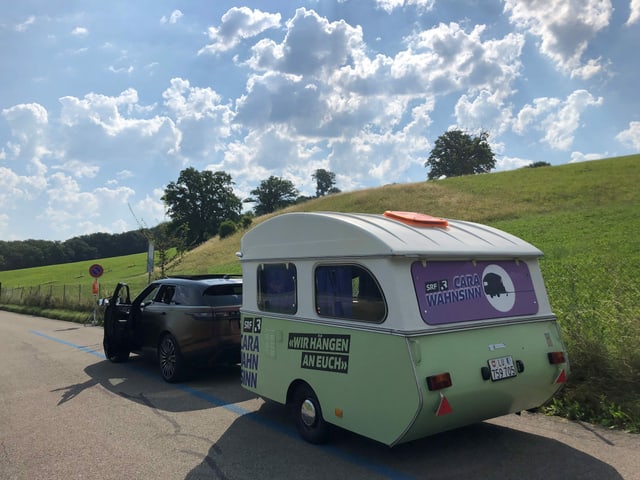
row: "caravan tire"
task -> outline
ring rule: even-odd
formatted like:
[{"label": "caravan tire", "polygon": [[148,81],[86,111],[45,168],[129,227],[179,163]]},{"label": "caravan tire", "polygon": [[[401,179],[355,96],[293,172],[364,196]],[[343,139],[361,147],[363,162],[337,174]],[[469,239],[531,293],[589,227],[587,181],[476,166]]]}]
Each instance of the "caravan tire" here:
[{"label": "caravan tire", "polygon": [[301,384],[296,389],[293,399],[293,407],[294,419],[298,432],[303,439],[313,444],[320,444],[324,443],[329,439],[330,433],[330,425],[324,420],[320,404],[313,390],[306,384]]}]

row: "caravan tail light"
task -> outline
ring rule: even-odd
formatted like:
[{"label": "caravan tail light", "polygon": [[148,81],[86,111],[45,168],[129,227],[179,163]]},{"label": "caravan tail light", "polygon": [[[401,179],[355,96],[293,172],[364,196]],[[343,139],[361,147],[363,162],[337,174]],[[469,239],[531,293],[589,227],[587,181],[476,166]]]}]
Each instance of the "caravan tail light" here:
[{"label": "caravan tail light", "polygon": [[548,359],[550,364],[554,365],[558,364],[565,363],[565,357],[564,352],[560,351],[558,352],[549,352],[548,355]]},{"label": "caravan tail light", "polygon": [[450,373],[446,372],[447,373],[442,373],[430,376],[426,378],[427,386],[430,391],[434,391],[449,387],[452,385]]}]

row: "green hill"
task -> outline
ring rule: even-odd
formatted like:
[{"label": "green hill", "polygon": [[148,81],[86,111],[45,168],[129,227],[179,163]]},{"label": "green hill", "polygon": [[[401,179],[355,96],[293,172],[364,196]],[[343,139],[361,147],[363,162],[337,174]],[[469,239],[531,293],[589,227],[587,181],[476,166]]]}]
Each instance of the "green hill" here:
[{"label": "green hill", "polygon": [[[392,184],[381,187],[337,194],[309,201],[283,211],[333,211],[379,213],[389,210],[416,211],[446,218],[467,220],[491,225],[521,237],[545,252],[541,265],[552,306],[563,329],[572,367],[572,377],[563,392],[548,408],[553,412],[637,431],[640,427],[640,221],[640,155],[550,167],[527,168],[511,171],[408,184]],[[76,296],[74,288],[90,290],[89,263],[101,263],[106,271],[100,282],[102,291],[110,291],[118,280],[128,281],[135,292],[147,283],[146,254],[111,259],[0,273],[3,292],[2,302],[8,303],[4,293],[6,287],[29,286],[43,289],[68,284]],[[170,273],[240,273],[240,265],[236,257],[243,231],[222,240],[215,238],[189,252],[171,267]],[[254,219],[255,225],[268,217]]]}]

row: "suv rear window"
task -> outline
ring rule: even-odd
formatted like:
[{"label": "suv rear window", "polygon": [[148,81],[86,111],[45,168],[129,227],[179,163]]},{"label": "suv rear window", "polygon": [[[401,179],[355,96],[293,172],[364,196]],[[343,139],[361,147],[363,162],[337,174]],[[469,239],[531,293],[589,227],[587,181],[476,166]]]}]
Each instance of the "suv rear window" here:
[{"label": "suv rear window", "polygon": [[214,307],[218,307],[237,306],[242,304],[242,284],[226,284],[224,285],[219,285],[211,286],[204,290],[203,295],[204,304]]}]

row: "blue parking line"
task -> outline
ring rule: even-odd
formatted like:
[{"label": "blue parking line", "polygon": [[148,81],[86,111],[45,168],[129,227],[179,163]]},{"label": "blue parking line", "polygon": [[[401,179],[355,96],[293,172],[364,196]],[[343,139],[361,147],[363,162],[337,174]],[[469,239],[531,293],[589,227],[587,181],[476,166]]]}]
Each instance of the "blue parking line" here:
[{"label": "blue parking line", "polygon": [[[248,419],[297,441],[303,442],[293,428],[288,428],[261,415],[225,401],[213,395],[183,384],[171,384],[172,387],[219,407],[223,408],[239,416],[244,416]],[[316,447],[331,455],[379,475],[395,480],[412,480],[416,477],[410,476],[381,465],[372,463],[366,459],[343,452],[337,447],[329,445],[316,445]],[[95,356],[102,359],[106,359],[104,352],[80,345],[31,329],[30,333]],[[157,376],[152,374],[147,371],[129,364],[122,366],[133,369],[147,377],[160,381]]]}]

